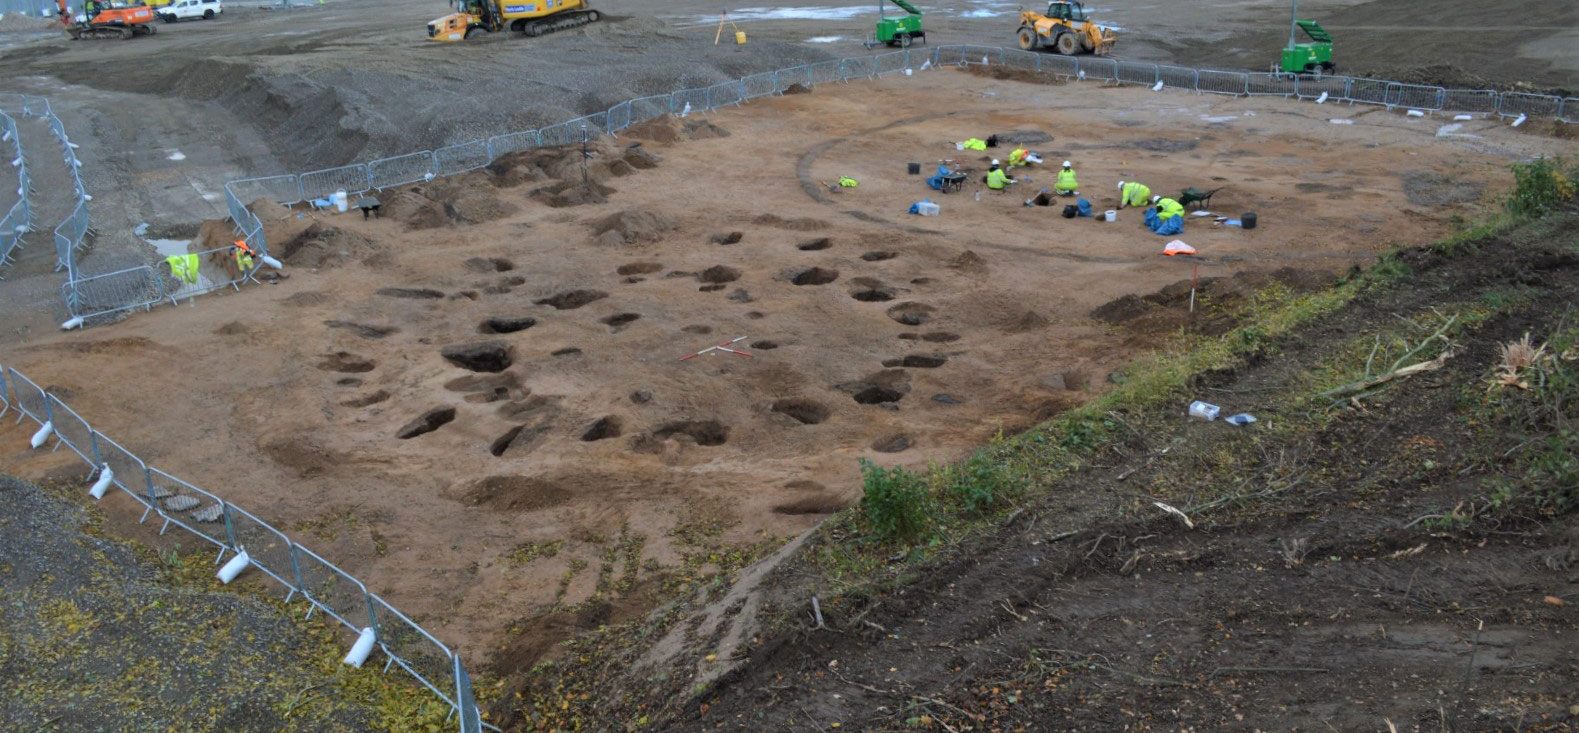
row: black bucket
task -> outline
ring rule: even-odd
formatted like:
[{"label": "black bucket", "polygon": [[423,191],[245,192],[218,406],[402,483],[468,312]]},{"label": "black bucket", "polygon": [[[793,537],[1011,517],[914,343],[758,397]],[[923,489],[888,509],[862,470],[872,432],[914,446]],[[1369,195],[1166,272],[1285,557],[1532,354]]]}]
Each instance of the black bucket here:
[{"label": "black bucket", "polygon": [[1253,212],[1247,212],[1242,215],[1241,220],[1242,228],[1247,230],[1256,228],[1257,222],[1257,215]]},{"label": "black bucket", "polygon": [[1062,216],[1065,218],[1075,218],[1078,214],[1078,206],[1072,204],[1068,205],[1065,205],[1062,211]]},{"label": "black bucket", "polygon": [[918,175],[921,171],[921,164],[912,162],[907,164],[907,172],[911,175]]}]

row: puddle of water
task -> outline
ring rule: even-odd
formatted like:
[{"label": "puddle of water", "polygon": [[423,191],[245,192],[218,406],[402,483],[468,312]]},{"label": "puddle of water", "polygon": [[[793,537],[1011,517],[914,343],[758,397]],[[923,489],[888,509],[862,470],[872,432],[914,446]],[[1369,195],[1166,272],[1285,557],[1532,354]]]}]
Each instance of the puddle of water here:
[{"label": "puddle of water", "polygon": [[1237,115],[1223,116],[1210,116],[1202,115],[1200,119],[1209,123],[1225,123],[1239,118]]},{"label": "puddle of water", "polygon": [[186,157],[183,153],[178,150],[175,150],[168,155],[166,159],[173,161],[180,161],[186,159]]},{"label": "puddle of water", "polygon": [[966,18],[992,18],[1007,15],[1008,11],[1002,11],[980,8],[959,13],[959,17]]},{"label": "puddle of water", "polygon": [[[176,255],[189,254],[188,248],[192,240],[144,238],[145,242],[154,248],[161,258]],[[178,280],[179,288],[170,295],[178,299],[188,295],[203,292],[213,287],[213,282],[204,271],[208,263],[204,260],[200,265],[196,284]],[[155,267],[162,272],[169,272],[168,265],[162,261]]]},{"label": "puddle of water", "polygon": [[[743,8],[729,11],[729,19],[736,21],[798,20],[822,20],[827,21],[855,19],[873,14],[873,7],[864,4],[857,7],[805,6],[795,7],[765,7]],[[717,24],[721,17],[714,15],[689,16],[693,22],[699,25]]]},{"label": "puddle of water", "polygon": [[844,36],[818,36],[816,37],[809,38],[804,42],[811,43],[833,43],[845,40]]}]

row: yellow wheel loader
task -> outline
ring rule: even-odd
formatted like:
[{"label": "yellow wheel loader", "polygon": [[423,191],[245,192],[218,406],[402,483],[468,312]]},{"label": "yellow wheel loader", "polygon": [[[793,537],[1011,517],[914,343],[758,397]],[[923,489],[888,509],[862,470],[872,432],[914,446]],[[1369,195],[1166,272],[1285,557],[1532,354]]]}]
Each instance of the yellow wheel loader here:
[{"label": "yellow wheel loader", "polygon": [[500,32],[507,29],[533,37],[594,22],[600,19],[600,13],[590,8],[587,0],[482,0],[452,0],[452,6],[458,11],[429,22],[427,26],[428,39],[438,41],[460,41],[479,33]]},{"label": "yellow wheel loader", "polygon": [[1036,50],[1040,48],[1049,48],[1063,55],[1095,54],[1100,55],[1110,55],[1118,36],[1112,29],[1104,28],[1088,18],[1081,2],[1050,2],[1046,15],[1030,11],[1021,11],[1021,25],[1017,32],[1018,46],[1024,50]]}]

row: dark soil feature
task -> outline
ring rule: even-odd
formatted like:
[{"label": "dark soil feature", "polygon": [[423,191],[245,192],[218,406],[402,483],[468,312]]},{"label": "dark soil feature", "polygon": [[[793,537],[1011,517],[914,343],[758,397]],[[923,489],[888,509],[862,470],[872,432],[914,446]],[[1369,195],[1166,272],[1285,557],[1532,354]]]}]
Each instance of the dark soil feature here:
[{"label": "dark soil feature", "polygon": [[470,506],[482,506],[496,511],[513,512],[535,511],[552,508],[568,502],[574,494],[556,483],[540,478],[515,475],[501,475],[488,477],[452,491],[450,497]]},{"label": "dark soil feature", "polygon": [[722,265],[716,265],[706,269],[699,273],[698,278],[701,282],[719,284],[732,282],[741,278],[741,272],[737,269]]},{"label": "dark soil feature", "polygon": [[583,289],[578,289],[559,293],[552,296],[534,301],[538,305],[547,305],[559,310],[570,310],[579,308],[607,297],[608,293],[599,290]]},{"label": "dark soil feature", "polygon": [[894,292],[890,289],[884,288],[869,288],[858,290],[851,293],[851,297],[857,301],[868,302],[885,302],[893,300],[896,297]]},{"label": "dark soil feature", "polygon": [[730,428],[717,420],[687,420],[667,423],[653,431],[652,435],[660,441],[683,436],[700,446],[716,446],[726,444]]},{"label": "dark soil feature", "polygon": [[790,277],[790,281],[797,286],[830,284],[839,278],[839,271],[818,267],[811,267],[793,273]]},{"label": "dark soil feature", "polygon": [[813,425],[822,423],[829,417],[830,411],[826,406],[813,400],[801,398],[787,398],[774,401],[770,408],[772,412],[787,415],[802,424]]},{"label": "dark soil feature", "polygon": [[565,347],[551,351],[551,356],[558,357],[563,357],[579,355],[584,352],[579,347]]},{"label": "dark soil feature", "polygon": [[512,261],[504,258],[496,257],[487,258],[479,257],[472,257],[465,261],[466,268],[475,272],[504,272],[513,270],[515,266]]},{"label": "dark soil feature", "polygon": [[320,360],[317,366],[320,370],[344,373],[363,373],[372,371],[377,363],[372,359],[348,352],[341,351],[325,355]]},{"label": "dark soil feature", "polygon": [[580,437],[582,441],[590,442],[619,437],[622,433],[623,424],[619,416],[605,416],[600,418],[582,432]]},{"label": "dark soil feature", "polygon": [[1442,174],[1426,171],[1413,171],[1398,174],[1403,182],[1404,191],[1410,203],[1420,206],[1440,206],[1469,203],[1481,200],[1485,188],[1478,183]]},{"label": "dark soil feature", "polygon": [[720,245],[730,245],[738,243],[743,240],[743,233],[738,231],[731,232],[713,235],[711,239],[712,243]]},{"label": "dark soil feature", "polygon": [[624,312],[602,318],[599,322],[604,324],[610,327],[612,331],[618,332],[631,323],[641,318],[640,314],[628,312]]},{"label": "dark soil feature", "polygon": [[777,514],[794,516],[799,515],[823,515],[835,513],[849,506],[849,502],[830,494],[820,494],[801,498],[774,505],[770,510]]},{"label": "dark soil feature", "polygon": [[761,350],[770,350],[779,348],[779,344],[777,342],[770,340],[761,340],[750,343],[750,348]]},{"label": "dark soil feature", "polygon": [[861,255],[861,259],[869,262],[884,261],[897,257],[898,253],[893,251],[879,250],[866,252]]},{"label": "dark soil feature", "polygon": [[536,442],[547,434],[550,426],[546,424],[541,424],[534,427],[530,427],[526,425],[518,425],[511,428],[490,443],[489,448],[490,454],[496,457],[506,457],[510,455],[521,455],[529,452],[534,447]]},{"label": "dark soil feature", "polygon": [[364,395],[344,400],[339,403],[343,406],[352,407],[364,407],[379,403],[387,400],[392,396],[387,390],[377,390],[377,391]]},{"label": "dark soil feature", "polygon": [[871,445],[872,450],[882,453],[898,453],[907,450],[913,445],[910,437],[899,432],[881,437],[873,441]]},{"label": "dark soil feature", "polygon": [[518,332],[532,327],[537,324],[537,319],[530,317],[490,317],[482,322],[478,329],[479,333],[488,334],[506,334]]},{"label": "dark soil feature", "polygon": [[899,402],[910,389],[908,374],[900,369],[888,369],[858,380],[838,385],[837,388],[850,394],[857,403],[870,405]]},{"label": "dark soil feature", "polygon": [[936,308],[926,304],[915,302],[905,302],[891,307],[885,312],[890,319],[907,326],[921,326],[932,320],[936,312]]},{"label": "dark soil feature", "polygon": [[513,364],[512,348],[505,342],[492,340],[451,345],[441,348],[441,356],[456,366],[478,372],[496,373],[503,371]]},{"label": "dark soil feature", "polygon": [[909,368],[920,368],[929,369],[941,367],[947,362],[947,357],[942,355],[929,355],[913,354],[899,358],[884,360],[883,367],[894,368],[902,367]]},{"label": "dark soil feature", "polygon": [[620,266],[615,270],[617,274],[623,276],[649,274],[661,271],[663,267],[662,263],[644,261],[628,263]]},{"label": "dark soil feature", "polygon": [[1329,286],[1334,279],[1326,273],[1289,267],[1285,267],[1270,271],[1240,271],[1228,277],[1201,277],[1196,284],[1197,303],[1210,302],[1210,307],[1198,307],[1193,314],[1189,310],[1191,279],[1179,280],[1151,294],[1121,296],[1093,310],[1089,315],[1096,320],[1125,327],[1137,333],[1156,334],[1173,332],[1183,328],[1186,332],[1213,335],[1224,333],[1238,324],[1236,307],[1257,291],[1277,284],[1295,293],[1314,291]]},{"label": "dark soil feature", "polygon": [[[1385,718],[1404,730],[1504,730],[1579,726],[1573,698],[1571,641],[1579,626],[1572,609],[1579,598],[1579,512],[1493,510],[1488,497],[1511,467],[1506,455],[1529,438],[1473,421],[1497,397],[1486,390],[1501,346],[1530,332],[1543,341],[1579,300],[1579,216],[1569,215],[1449,251],[1413,248],[1397,256],[1411,274],[1374,288],[1230,366],[1201,374],[1151,407],[1122,406],[1090,418],[1106,436],[1074,455],[1074,467],[1002,515],[1001,524],[922,565],[883,570],[895,581],[875,591],[830,598],[832,581],[812,559],[851,537],[825,532],[763,582],[762,638],[703,696],[692,697],[689,678],[655,683],[610,715],[669,705],[654,727],[676,731],[824,729],[832,720],[858,730],[1214,730],[1287,729],[1293,720],[1332,730],[1383,730]],[[1399,320],[1440,309],[1482,309],[1493,303],[1489,317],[1452,337],[1462,349],[1440,369],[1416,375],[1363,402],[1312,416],[1310,379],[1338,363],[1359,370],[1375,334],[1407,329]],[[1196,395],[1264,419],[1246,428],[1182,418],[1184,406]],[[1074,432],[1029,435],[1012,459],[1035,461],[1041,442]],[[810,621],[811,594],[819,593],[827,630]],[[1153,504],[1157,500],[1189,514],[1191,526]],[[1529,393],[1505,387],[1508,399],[1525,400]]]},{"label": "dark soil feature", "polygon": [[372,340],[381,339],[389,335],[400,332],[398,328],[393,326],[379,326],[336,320],[327,320],[323,323],[330,328],[346,330],[361,338]]},{"label": "dark soil feature", "polygon": [[455,419],[456,411],[454,407],[445,406],[430,409],[412,420],[400,428],[396,433],[396,437],[400,439],[411,439],[434,431]]},{"label": "dark soil feature", "polygon": [[831,239],[824,237],[801,243],[796,245],[797,249],[803,251],[819,251],[828,249],[831,245]]},{"label": "dark soil feature", "polygon": [[442,299],[445,295],[440,291],[431,289],[397,288],[378,288],[376,294],[388,297],[412,299]]}]

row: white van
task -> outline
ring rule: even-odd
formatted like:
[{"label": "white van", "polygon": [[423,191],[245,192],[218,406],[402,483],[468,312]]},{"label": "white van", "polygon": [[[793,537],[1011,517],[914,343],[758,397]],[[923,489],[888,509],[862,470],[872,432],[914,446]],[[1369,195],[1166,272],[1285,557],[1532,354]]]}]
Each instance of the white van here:
[{"label": "white van", "polygon": [[173,23],[179,20],[196,19],[211,20],[222,12],[221,0],[175,0],[159,10],[159,16],[165,23]]}]

